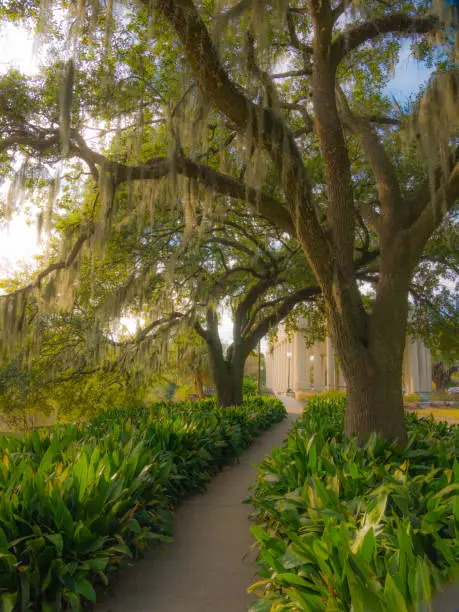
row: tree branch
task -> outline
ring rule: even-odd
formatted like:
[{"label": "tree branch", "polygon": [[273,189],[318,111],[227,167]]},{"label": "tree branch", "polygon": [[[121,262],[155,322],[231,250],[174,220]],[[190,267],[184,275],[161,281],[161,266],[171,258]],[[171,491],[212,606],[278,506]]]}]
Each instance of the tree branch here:
[{"label": "tree branch", "polygon": [[404,212],[403,199],[395,169],[376,133],[375,133],[368,120],[353,113],[349,106],[345,95],[341,88],[337,86],[337,97],[339,112],[344,124],[358,137],[365,155],[372,169],[376,180],[379,200],[383,211],[387,218],[400,217]]},{"label": "tree branch", "polygon": [[429,15],[411,16],[404,13],[392,13],[346,29],[338,35],[332,45],[331,51],[331,55],[334,65],[337,66],[345,56],[366,42],[371,40],[381,35],[390,33],[410,35],[414,33],[420,34],[429,32],[439,27],[440,23],[437,17],[433,15]]},{"label": "tree branch", "polygon": [[242,329],[244,324],[244,320],[247,314],[260,296],[269,288],[278,283],[278,277],[276,274],[272,274],[264,278],[250,288],[245,297],[238,305],[235,312],[234,329],[233,328],[235,342],[239,339],[242,334]]},{"label": "tree branch", "polygon": [[[302,154],[297,145],[293,134],[284,119],[268,108],[264,108],[248,99],[240,88],[232,82],[219,59],[219,55],[199,14],[192,0],[157,0],[154,7],[162,12],[177,33],[184,47],[185,54],[195,78],[208,99],[237,126],[240,132],[250,133],[254,141],[269,152],[286,189],[289,211],[299,238],[304,246],[312,266],[323,282],[330,282],[333,272],[332,254],[328,243],[318,219],[317,212],[312,199],[312,187],[303,161]],[[142,0],[147,7],[151,4],[148,0]]]},{"label": "tree branch", "polygon": [[22,294],[24,295],[36,288],[40,288],[43,280],[53,272],[68,268],[72,265],[82,248],[84,244],[94,233],[96,224],[90,223],[85,230],[79,236],[67,257],[50,264],[44,269],[38,273],[36,277],[28,284],[5,295],[0,295],[0,299],[8,299]]},{"label": "tree branch", "polygon": [[117,347],[124,347],[140,343],[147,338],[151,331],[163,325],[172,323],[178,321],[186,315],[178,312],[172,312],[168,317],[156,320],[152,322],[137,332],[134,337],[128,340],[120,342],[110,341],[110,344]]},{"label": "tree branch", "polygon": [[[284,102],[280,105],[284,109],[294,111],[298,111],[301,115],[303,119],[304,123],[303,133],[309,133],[313,131],[314,127],[314,122],[307,110],[304,106],[298,103],[293,103]],[[295,137],[298,137],[299,130],[294,131]]]},{"label": "tree branch", "polygon": [[290,295],[284,300],[276,311],[261,321],[247,338],[246,341],[250,346],[254,346],[267,334],[270,329],[280,323],[285,316],[290,312],[292,307],[297,304],[304,301],[314,299],[321,294],[321,289],[317,286],[309,286],[301,289]]},{"label": "tree branch", "polygon": [[305,68],[303,69],[297,70],[293,70],[281,73],[276,73],[272,75],[271,74],[271,79],[276,79],[291,78],[311,75],[312,73],[312,68]]},{"label": "tree branch", "polygon": [[260,68],[256,60],[255,43],[252,33],[248,31],[246,38],[247,38],[248,48],[247,61],[249,69],[255,77],[259,79],[265,89],[267,102],[267,106],[277,111],[281,105],[278,93],[268,72],[265,71]]},{"label": "tree branch", "polygon": [[312,73],[312,67],[310,68],[306,66],[308,57],[312,55],[313,50],[311,46],[304,43],[300,41],[297,34],[293,18],[294,11],[288,9],[287,14],[287,26],[289,34],[291,44],[294,48],[302,53],[305,64],[305,69],[310,69]]},{"label": "tree branch", "polygon": [[202,326],[199,321],[195,320],[192,326],[196,333],[207,342],[209,342],[209,335],[206,331]]},{"label": "tree branch", "polygon": [[[426,178],[416,190],[407,198],[408,216],[406,220],[406,227],[408,227],[417,220],[422,212],[431,203],[432,187],[435,192],[440,189],[445,181],[445,169],[439,166],[435,170],[432,177]],[[459,147],[457,147],[455,152],[451,156],[446,165],[449,172],[453,172],[455,166],[459,161]]]}]

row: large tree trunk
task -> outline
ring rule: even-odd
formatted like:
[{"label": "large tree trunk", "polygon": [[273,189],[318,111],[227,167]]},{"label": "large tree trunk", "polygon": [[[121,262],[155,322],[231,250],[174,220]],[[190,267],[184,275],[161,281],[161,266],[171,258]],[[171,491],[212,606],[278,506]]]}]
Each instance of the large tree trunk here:
[{"label": "large tree trunk", "polygon": [[389,439],[396,440],[403,444],[407,439],[404,414],[402,387],[402,365],[396,362],[397,358],[385,364],[378,363],[379,359],[375,359],[369,353],[365,359],[350,359],[345,370],[348,397],[345,418],[345,431],[347,435],[356,434],[360,444],[374,431]]},{"label": "large tree trunk", "polygon": [[434,382],[437,390],[442,391],[446,390],[452,383],[452,375],[459,369],[456,367],[451,367],[449,368],[441,361],[434,364],[432,373]]},{"label": "large tree trunk", "polygon": [[385,274],[382,266],[376,299],[371,314],[358,315],[363,321],[355,326],[350,325],[347,317],[342,317],[339,311],[331,310],[330,327],[346,381],[348,394],[345,421],[345,431],[347,435],[356,434],[360,443],[373,432],[404,444],[407,439],[403,404],[402,381],[403,362],[408,311],[408,274],[400,262],[398,279],[393,275]]},{"label": "large tree trunk", "polygon": [[242,402],[242,384],[244,376],[244,371],[239,369],[235,370],[230,364],[225,364],[226,366],[225,371],[221,372],[219,376],[215,378],[215,385],[217,388],[217,399],[219,406],[223,406],[225,408],[229,406],[239,406]]},{"label": "large tree trunk", "polygon": [[243,399],[243,386],[244,368],[246,360],[252,347],[242,341],[239,334],[235,332],[239,337],[230,347],[225,358],[218,331],[218,318],[216,312],[209,308],[206,315],[207,321],[207,330],[205,336],[207,344],[210,363],[214,381],[217,391],[217,396],[219,405],[225,407],[241,404]]},{"label": "large tree trunk", "polygon": [[217,400],[219,405],[225,407],[237,405],[241,404],[243,400],[243,379],[244,365],[240,363],[231,363],[227,361],[219,361],[212,366],[217,393]]}]

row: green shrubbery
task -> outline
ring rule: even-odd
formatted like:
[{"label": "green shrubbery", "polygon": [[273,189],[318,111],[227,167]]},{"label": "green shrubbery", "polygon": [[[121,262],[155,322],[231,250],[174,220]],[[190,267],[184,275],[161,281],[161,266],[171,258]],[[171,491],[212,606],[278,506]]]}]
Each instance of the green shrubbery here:
[{"label": "green shrubbery", "polygon": [[255,381],[248,377],[244,377],[243,382],[243,395],[244,397],[249,396],[253,396],[257,395],[257,384]]},{"label": "green shrubbery", "polygon": [[456,574],[459,566],[459,427],[407,415],[409,442],[405,450],[374,435],[362,449],[343,435],[344,398],[335,397],[322,398],[318,396],[310,400],[304,416],[299,419],[283,448],[277,449],[262,463],[253,499],[258,524],[252,529],[260,547],[260,582],[251,588],[262,597],[251,606],[252,611],[277,610],[379,612],[402,612],[425,609],[420,605],[431,597],[432,592]]},{"label": "green shrubbery", "polygon": [[77,611],[80,607],[80,599],[95,601],[94,584],[107,583],[110,572],[137,555],[153,542],[170,540],[172,519],[171,508],[182,497],[191,491],[204,487],[212,474],[247,447],[253,437],[285,416],[283,405],[273,398],[252,398],[239,407],[221,410],[211,401],[178,404],[156,403],[150,409],[110,410],[88,424],[66,426],[50,432],[34,431],[20,439],[0,436],[0,607],[2,611],[36,609],[45,612],[70,608]]}]

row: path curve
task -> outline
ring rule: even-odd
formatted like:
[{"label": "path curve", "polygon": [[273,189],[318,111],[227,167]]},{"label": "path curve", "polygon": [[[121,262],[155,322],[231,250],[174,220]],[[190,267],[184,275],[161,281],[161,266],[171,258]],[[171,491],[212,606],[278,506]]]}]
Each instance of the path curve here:
[{"label": "path curve", "polygon": [[173,542],[165,546],[163,550],[151,550],[139,561],[111,578],[116,582],[95,608],[95,612],[244,612],[252,599],[246,592],[247,587],[256,581],[249,517],[252,507],[241,503],[249,495],[249,488],[256,479],[256,465],[277,446],[282,444],[295,418],[301,413],[303,404],[295,400],[281,397],[289,413],[288,418],[266,431],[241,455],[239,463],[225,468],[215,476],[204,493],[194,495],[180,503],[175,513],[175,533]]}]

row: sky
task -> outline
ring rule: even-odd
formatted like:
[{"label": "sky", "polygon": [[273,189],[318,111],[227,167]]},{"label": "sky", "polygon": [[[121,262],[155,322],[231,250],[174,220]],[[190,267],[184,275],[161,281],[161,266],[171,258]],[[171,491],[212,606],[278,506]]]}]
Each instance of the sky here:
[{"label": "sky", "polygon": [[[0,278],[13,275],[17,270],[27,265],[33,264],[35,255],[39,254],[42,247],[39,243],[36,226],[33,219],[29,219],[23,214],[18,214],[11,221],[8,227],[0,232]],[[8,24],[0,29],[0,74],[6,72],[10,67],[14,67],[27,74],[33,75],[39,65],[40,57],[37,52],[34,37],[23,29]],[[430,70],[410,56],[409,46],[404,44],[400,56],[400,60],[395,69],[394,76],[386,88],[387,92],[403,104],[411,94],[417,92],[420,86],[426,82],[430,74]],[[225,312],[221,316],[220,331],[224,343],[232,340],[232,327],[230,314]],[[134,333],[137,323],[125,319],[122,323]],[[0,189],[0,195],[5,195],[6,186]]]}]

